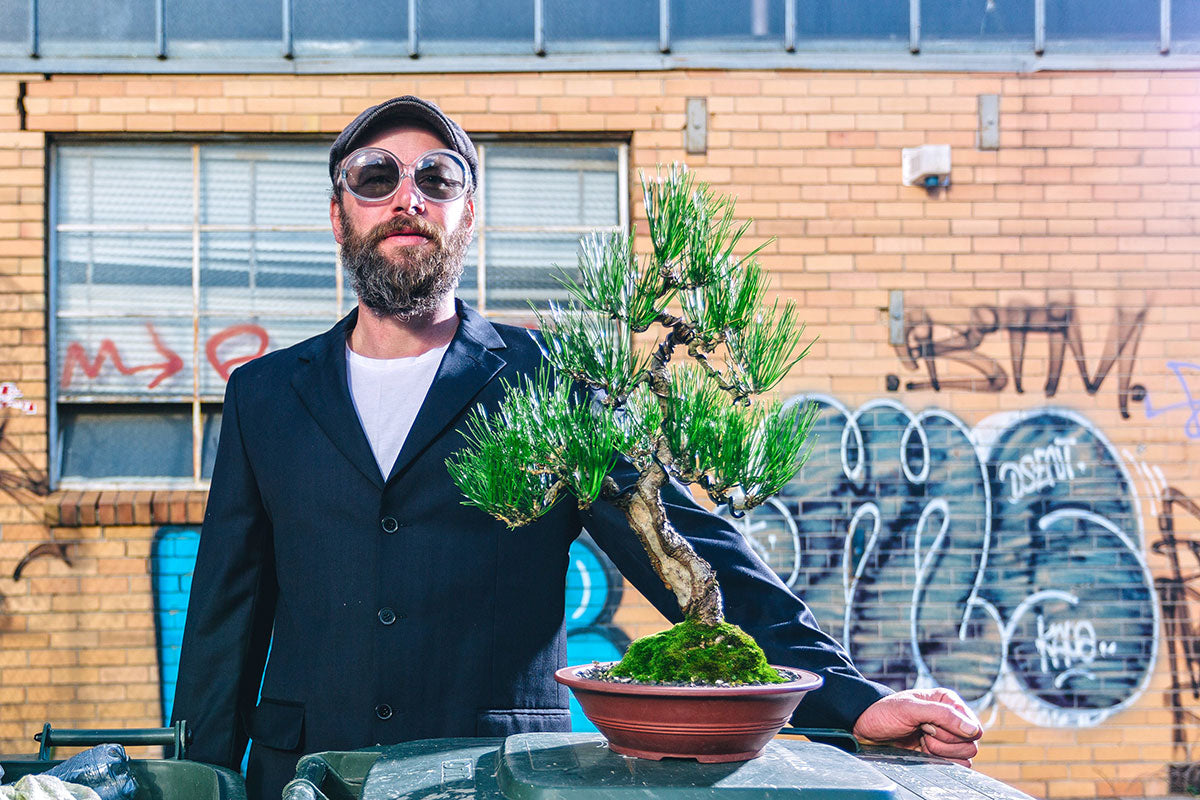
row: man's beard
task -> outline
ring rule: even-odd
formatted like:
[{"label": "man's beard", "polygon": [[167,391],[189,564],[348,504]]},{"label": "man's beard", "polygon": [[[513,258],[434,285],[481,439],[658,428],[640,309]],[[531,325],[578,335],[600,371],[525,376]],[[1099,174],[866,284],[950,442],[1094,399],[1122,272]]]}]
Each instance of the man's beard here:
[{"label": "man's beard", "polygon": [[[437,311],[446,296],[457,288],[471,237],[471,225],[461,224],[449,234],[420,217],[397,217],[362,233],[352,229],[345,213],[340,215],[342,239],[340,248],[342,264],[360,301],[378,315],[392,317],[405,321]],[[409,233],[427,236],[432,246],[403,252],[393,257],[383,254],[378,247],[390,234]]]}]

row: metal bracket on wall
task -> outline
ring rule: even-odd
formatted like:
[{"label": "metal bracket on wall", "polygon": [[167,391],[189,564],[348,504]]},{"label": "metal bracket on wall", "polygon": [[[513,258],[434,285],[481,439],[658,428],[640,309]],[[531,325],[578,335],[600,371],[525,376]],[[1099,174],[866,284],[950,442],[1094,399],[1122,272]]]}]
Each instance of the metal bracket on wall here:
[{"label": "metal bracket on wall", "polygon": [[684,133],[684,139],[685,149],[688,154],[705,154],[707,150],[707,103],[705,98],[688,98],[686,108],[686,119]]},{"label": "metal bracket on wall", "polygon": [[890,345],[903,345],[905,341],[904,318],[904,295],[903,290],[891,290],[889,294],[888,319]]},{"label": "metal bracket on wall", "polygon": [[999,121],[999,94],[986,94],[978,97],[979,126],[978,137],[978,147],[982,150],[998,150],[1000,146]]}]

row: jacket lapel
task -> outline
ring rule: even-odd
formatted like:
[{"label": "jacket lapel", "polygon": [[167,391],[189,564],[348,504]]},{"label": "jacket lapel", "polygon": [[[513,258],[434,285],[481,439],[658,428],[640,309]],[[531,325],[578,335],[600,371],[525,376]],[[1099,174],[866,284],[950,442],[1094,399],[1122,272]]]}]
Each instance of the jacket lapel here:
[{"label": "jacket lapel", "polygon": [[475,310],[457,301],[460,320],[458,329],[444,356],[428,393],[391,471],[388,480],[394,479],[450,424],[478,393],[508,362],[494,351],[504,349],[506,345],[493,326]]},{"label": "jacket lapel", "polygon": [[292,384],[307,410],[333,443],[354,466],[380,489],[384,486],[383,478],[350,397],[346,373],[345,349],[347,332],[353,328],[357,317],[356,308],[328,332],[311,341],[309,347],[302,349],[298,356],[302,363],[293,375]]}]

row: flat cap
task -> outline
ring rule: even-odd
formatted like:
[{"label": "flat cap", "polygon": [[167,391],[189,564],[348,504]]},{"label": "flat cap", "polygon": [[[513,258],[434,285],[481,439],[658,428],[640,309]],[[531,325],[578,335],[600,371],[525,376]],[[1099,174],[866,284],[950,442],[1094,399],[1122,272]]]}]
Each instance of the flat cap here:
[{"label": "flat cap", "polygon": [[407,95],[394,98],[366,109],[344,128],[331,146],[329,154],[329,170],[331,181],[336,185],[339,166],[344,157],[358,148],[358,143],[383,130],[409,123],[428,128],[444,140],[448,148],[462,156],[468,164],[472,189],[478,186],[478,155],[472,142],[461,126],[444,114],[435,103],[413,96]]}]

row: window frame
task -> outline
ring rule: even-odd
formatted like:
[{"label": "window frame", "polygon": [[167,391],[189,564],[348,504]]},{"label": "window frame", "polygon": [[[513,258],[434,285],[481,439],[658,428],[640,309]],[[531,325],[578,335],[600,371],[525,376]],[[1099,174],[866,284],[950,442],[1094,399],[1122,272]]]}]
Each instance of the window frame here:
[{"label": "window frame", "polygon": [[[205,146],[228,144],[328,145],[328,137],[273,135],[99,135],[75,134],[47,137],[45,166],[47,311],[45,316],[47,351],[48,472],[51,490],[181,489],[206,490],[211,480],[202,476],[206,418],[222,405],[222,400],[201,393],[199,372],[204,364],[203,339],[193,334],[191,356],[192,390],[189,396],[131,393],[114,397],[88,397],[86,393],[64,394],[60,386],[59,323],[63,318],[95,318],[83,312],[62,314],[59,303],[59,236],[68,233],[119,232],[188,233],[191,237],[191,279],[193,332],[210,315],[201,311],[202,236],[212,233],[268,231],[295,232],[329,232],[329,226],[203,223],[200,219],[200,151]],[[187,225],[61,223],[59,209],[58,182],[61,147],[75,145],[134,145],[185,144],[191,150],[192,219]],[[59,404],[98,408],[122,405],[189,405],[191,410],[192,477],[133,476],[126,478],[63,477],[63,429],[60,424]],[[486,224],[484,191],[476,193],[476,269],[477,293],[473,305],[492,320],[528,325],[535,320],[530,312],[513,309],[487,309],[487,281],[486,236],[497,233],[587,233],[600,230],[630,230],[629,158],[630,135],[609,133],[590,134],[487,134],[472,137],[480,156],[481,183],[486,181],[486,155],[489,146],[517,145],[523,147],[613,147],[617,154],[617,226],[519,226]],[[335,305],[327,327],[341,318],[354,294],[346,282],[337,246],[330,234],[329,243],[335,267]]]}]

